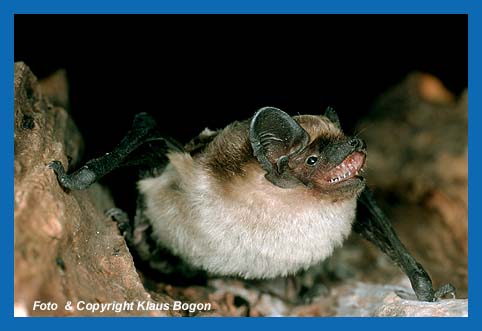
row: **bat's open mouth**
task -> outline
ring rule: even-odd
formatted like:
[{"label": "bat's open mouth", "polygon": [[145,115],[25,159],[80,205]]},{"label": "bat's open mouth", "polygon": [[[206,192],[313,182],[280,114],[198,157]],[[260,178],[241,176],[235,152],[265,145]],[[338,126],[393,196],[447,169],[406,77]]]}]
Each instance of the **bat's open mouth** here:
[{"label": "bat's open mouth", "polygon": [[358,175],[362,168],[365,162],[366,153],[355,151],[344,159],[339,165],[329,171],[324,177],[327,182],[331,184],[335,184],[352,178]]}]

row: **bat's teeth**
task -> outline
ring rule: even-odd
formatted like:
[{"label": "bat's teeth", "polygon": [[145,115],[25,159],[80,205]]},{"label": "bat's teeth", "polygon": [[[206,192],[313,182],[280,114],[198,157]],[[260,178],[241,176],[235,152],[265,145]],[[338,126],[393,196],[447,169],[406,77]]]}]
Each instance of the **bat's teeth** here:
[{"label": "bat's teeth", "polygon": [[334,183],[340,181],[341,178],[340,177],[336,177],[329,180],[331,181],[329,182]]},{"label": "bat's teeth", "polygon": [[327,175],[326,181],[330,183],[336,183],[353,177],[357,175],[362,171],[361,167],[363,166],[365,155],[359,152],[354,152],[343,160],[343,161],[330,171]]}]

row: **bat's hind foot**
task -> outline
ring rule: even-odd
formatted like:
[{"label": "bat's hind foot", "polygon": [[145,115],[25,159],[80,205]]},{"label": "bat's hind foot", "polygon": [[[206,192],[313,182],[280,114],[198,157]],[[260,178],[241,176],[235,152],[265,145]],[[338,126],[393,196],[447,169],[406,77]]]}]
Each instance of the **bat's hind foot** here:
[{"label": "bat's hind foot", "polygon": [[326,285],[318,283],[311,286],[313,287],[307,288],[303,287],[300,291],[299,295],[298,304],[311,304],[319,298],[328,296],[330,292],[329,288]]},{"label": "bat's hind foot", "polygon": [[130,224],[129,218],[126,212],[118,208],[114,207],[109,209],[105,212],[106,217],[113,219],[117,224],[118,228],[121,233],[126,239],[127,242],[130,243],[132,238],[132,228]]}]

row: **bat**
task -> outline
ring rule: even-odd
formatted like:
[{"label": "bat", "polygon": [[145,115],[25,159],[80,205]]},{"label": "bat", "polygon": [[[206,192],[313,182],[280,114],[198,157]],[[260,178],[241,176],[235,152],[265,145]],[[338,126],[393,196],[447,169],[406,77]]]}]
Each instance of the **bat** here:
[{"label": "bat", "polygon": [[278,108],[265,107],[260,109],[248,120],[235,122],[218,131],[205,130],[197,137],[184,146],[160,133],[153,118],[145,113],[136,115],[131,129],[113,151],[90,161],[71,174],[67,174],[60,161],[52,161],[49,165],[56,174],[61,186],[69,190],[84,189],[114,169],[123,166],[137,166],[140,170],[140,178],[137,184],[139,194],[136,214],[132,226],[127,215],[119,209],[110,210],[108,214],[116,219],[129,247],[144,261],[161,273],[192,275],[199,270],[216,275],[241,277],[247,279],[259,279],[290,275],[327,259],[353,230],[374,244],[399,266],[408,277],[419,301],[434,301],[456,290],[450,283],[434,291],[429,275],[403,245],[388,219],[378,206],[362,175],[366,157],[366,144],[362,139],[345,135],[341,128],[339,119],[333,108],[328,107],[323,115],[301,115],[292,117]]}]

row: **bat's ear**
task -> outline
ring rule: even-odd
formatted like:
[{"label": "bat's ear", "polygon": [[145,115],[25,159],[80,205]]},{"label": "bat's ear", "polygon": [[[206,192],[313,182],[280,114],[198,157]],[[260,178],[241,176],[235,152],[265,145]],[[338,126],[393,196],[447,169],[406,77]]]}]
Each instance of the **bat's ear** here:
[{"label": "bat's ear", "polygon": [[289,187],[294,185],[293,181],[298,181],[286,171],[289,158],[289,156],[303,149],[309,143],[309,135],[297,122],[286,113],[274,107],[264,107],[257,111],[251,121],[250,126],[250,139],[254,154],[261,166],[267,173],[266,178],[278,186],[283,187]]},{"label": "bat's ear", "polygon": [[328,106],[325,111],[324,114],[324,116],[328,118],[337,128],[341,129],[340,121],[338,116],[336,112],[333,107]]}]

